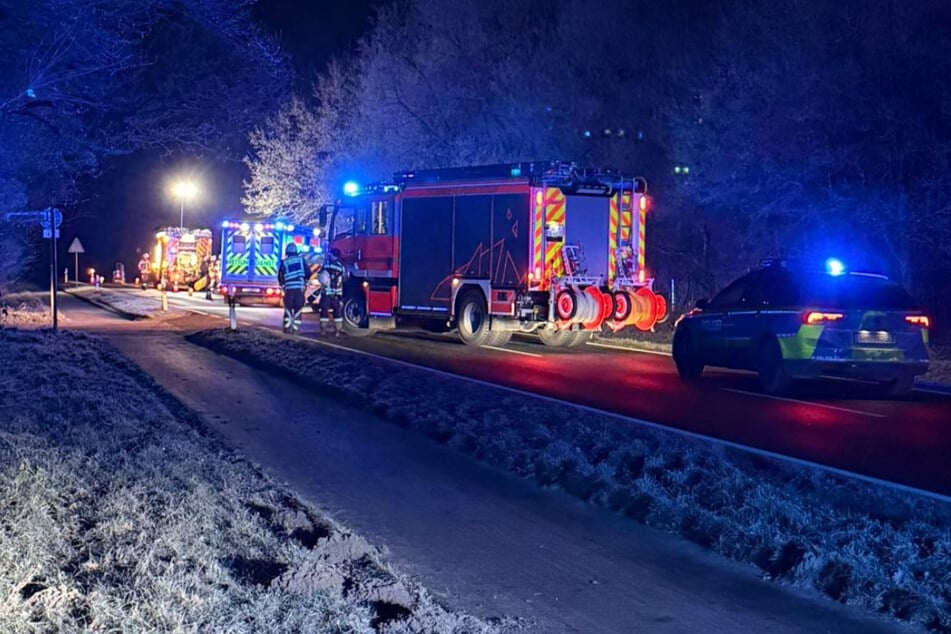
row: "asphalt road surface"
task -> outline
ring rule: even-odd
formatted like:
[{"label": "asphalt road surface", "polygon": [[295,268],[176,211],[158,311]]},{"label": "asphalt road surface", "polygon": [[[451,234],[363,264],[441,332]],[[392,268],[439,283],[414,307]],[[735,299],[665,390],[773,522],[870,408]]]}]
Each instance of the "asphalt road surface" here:
[{"label": "asphalt road surface", "polygon": [[[610,342],[596,342],[575,350],[549,349],[532,337],[517,337],[504,348],[468,348],[455,335],[413,331],[376,334],[365,338],[335,337],[333,344],[351,348],[651,422],[756,449],[951,497],[951,395],[917,389],[903,401],[883,398],[877,385],[850,381],[817,380],[797,382],[790,395],[775,398],[762,393],[752,373],[708,369],[697,384],[682,384],[668,355],[611,347]],[[171,294],[171,306],[227,317],[227,308],[220,298],[208,302],[199,295]],[[281,310],[267,307],[238,307],[238,322],[281,328]],[[305,311],[303,336],[313,336],[317,316]]]},{"label": "asphalt road surface", "polygon": [[530,633],[732,633],[736,632],[873,634],[916,631],[895,622],[865,616],[833,601],[795,592],[759,578],[756,569],[730,562],[683,540],[645,527],[616,514],[485,465],[446,446],[318,396],[283,379],[186,342],[184,332],[214,326],[218,321],[196,315],[179,320],[130,322],[69,297],[62,302],[63,327],[102,334],[180,400],[199,414],[211,429],[277,479],[326,510],[378,546],[386,547],[397,565],[453,606],[481,617],[512,617]]}]

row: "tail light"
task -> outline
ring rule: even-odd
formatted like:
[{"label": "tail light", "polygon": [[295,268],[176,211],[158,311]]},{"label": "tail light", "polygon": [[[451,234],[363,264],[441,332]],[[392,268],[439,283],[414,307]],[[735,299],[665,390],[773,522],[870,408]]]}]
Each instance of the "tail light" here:
[{"label": "tail light", "polygon": [[640,211],[647,211],[648,205],[648,200],[646,195],[642,195],[639,200],[639,207]]},{"label": "tail light", "polygon": [[643,285],[646,281],[646,271],[642,268],[638,273],[638,282]]},{"label": "tail light", "polygon": [[814,325],[824,323],[834,322],[843,320],[846,316],[842,313],[837,313],[814,311],[808,311],[803,314],[802,319],[802,323],[806,325]]},{"label": "tail light", "polygon": [[923,315],[908,315],[903,319],[909,324],[915,326],[919,326],[926,329],[930,328],[930,320],[927,316]]}]

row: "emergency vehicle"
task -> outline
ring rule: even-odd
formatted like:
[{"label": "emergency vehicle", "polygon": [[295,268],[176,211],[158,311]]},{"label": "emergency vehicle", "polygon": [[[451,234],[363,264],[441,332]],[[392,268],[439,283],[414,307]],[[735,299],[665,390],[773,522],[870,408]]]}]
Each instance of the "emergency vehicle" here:
[{"label": "emergency vehicle", "polygon": [[298,251],[312,263],[323,254],[319,237],[319,230],[283,221],[252,222],[231,220],[224,220],[222,224],[219,293],[243,304],[255,303],[280,304],[282,295],[277,276],[279,264],[287,245],[293,243],[297,245]]},{"label": "emergency vehicle", "polygon": [[349,182],[342,200],[321,209],[320,222],[331,247],[338,249],[350,273],[343,298],[344,326],[349,334],[362,335],[380,329],[396,327],[398,321],[424,319],[457,330],[467,345],[503,345],[516,332],[536,332],[547,346],[579,346],[604,327],[616,331],[629,327],[647,331],[666,317],[666,300],[654,293],[645,260],[645,224],[650,202],[643,179],[626,177],[616,171],[583,169],[569,163],[545,162],[416,171],[396,174],[392,181],[361,188]]},{"label": "emergency vehicle", "polygon": [[769,393],[784,393],[795,378],[832,376],[878,381],[890,396],[903,396],[913,389],[915,377],[928,371],[929,362],[928,346],[930,319],[900,284],[878,274],[849,271],[839,259],[829,259],[824,270],[774,258],[762,261],[760,267],[734,281],[711,300],[701,299],[696,308],[677,319],[673,343],[673,358],[680,377],[686,381],[698,379],[706,365],[757,371],[762,388]]},{"label": "emergency vehicle", "polygon": [[167,290],[177,291],[183,288],[192,288],[194,283],[202,277],[201,265],[212,252],[213,246],[213,235],[210,229],[192,229],[177,227],[167,227],[157,231],[153,257],[151,265],[159,283],[165,282]]}]

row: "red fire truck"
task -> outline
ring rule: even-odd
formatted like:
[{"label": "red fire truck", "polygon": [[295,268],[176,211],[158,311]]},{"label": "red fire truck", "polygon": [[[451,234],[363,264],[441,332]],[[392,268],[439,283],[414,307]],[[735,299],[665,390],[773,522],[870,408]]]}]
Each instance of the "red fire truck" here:
[{"label": "red fire truck", "polygon": [[343,199],[320,210],[321,230],[351,272],[344,292],[344,326],[350,334],[361,335],[422,319],[447,328],[456,327],[462,340],[469,345],[504,345],[515,332],[535,332],[547,346],[579,346],[604,327],[616,331],[630,326],[647,331],[666,316],[666,301],[652,290],[653,281],[645,266],[645,222],[649,204],[644,179],[627,178],[614,171],[582,169],[573,164],[556,162],[497,165],[397,173],[391,182],[362,187],[348,182]]}]

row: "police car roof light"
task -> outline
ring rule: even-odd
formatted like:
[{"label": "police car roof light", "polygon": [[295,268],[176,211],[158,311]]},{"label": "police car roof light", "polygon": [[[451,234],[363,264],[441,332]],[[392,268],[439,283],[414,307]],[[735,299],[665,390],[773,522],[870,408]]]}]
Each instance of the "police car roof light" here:
[{"label": "police car roof light", "polygon": [[825,263],[825,268],[827,273],[832,276],[839,276],[845,274],[845,267],[841,260],[834,258],[828,258]]}]

